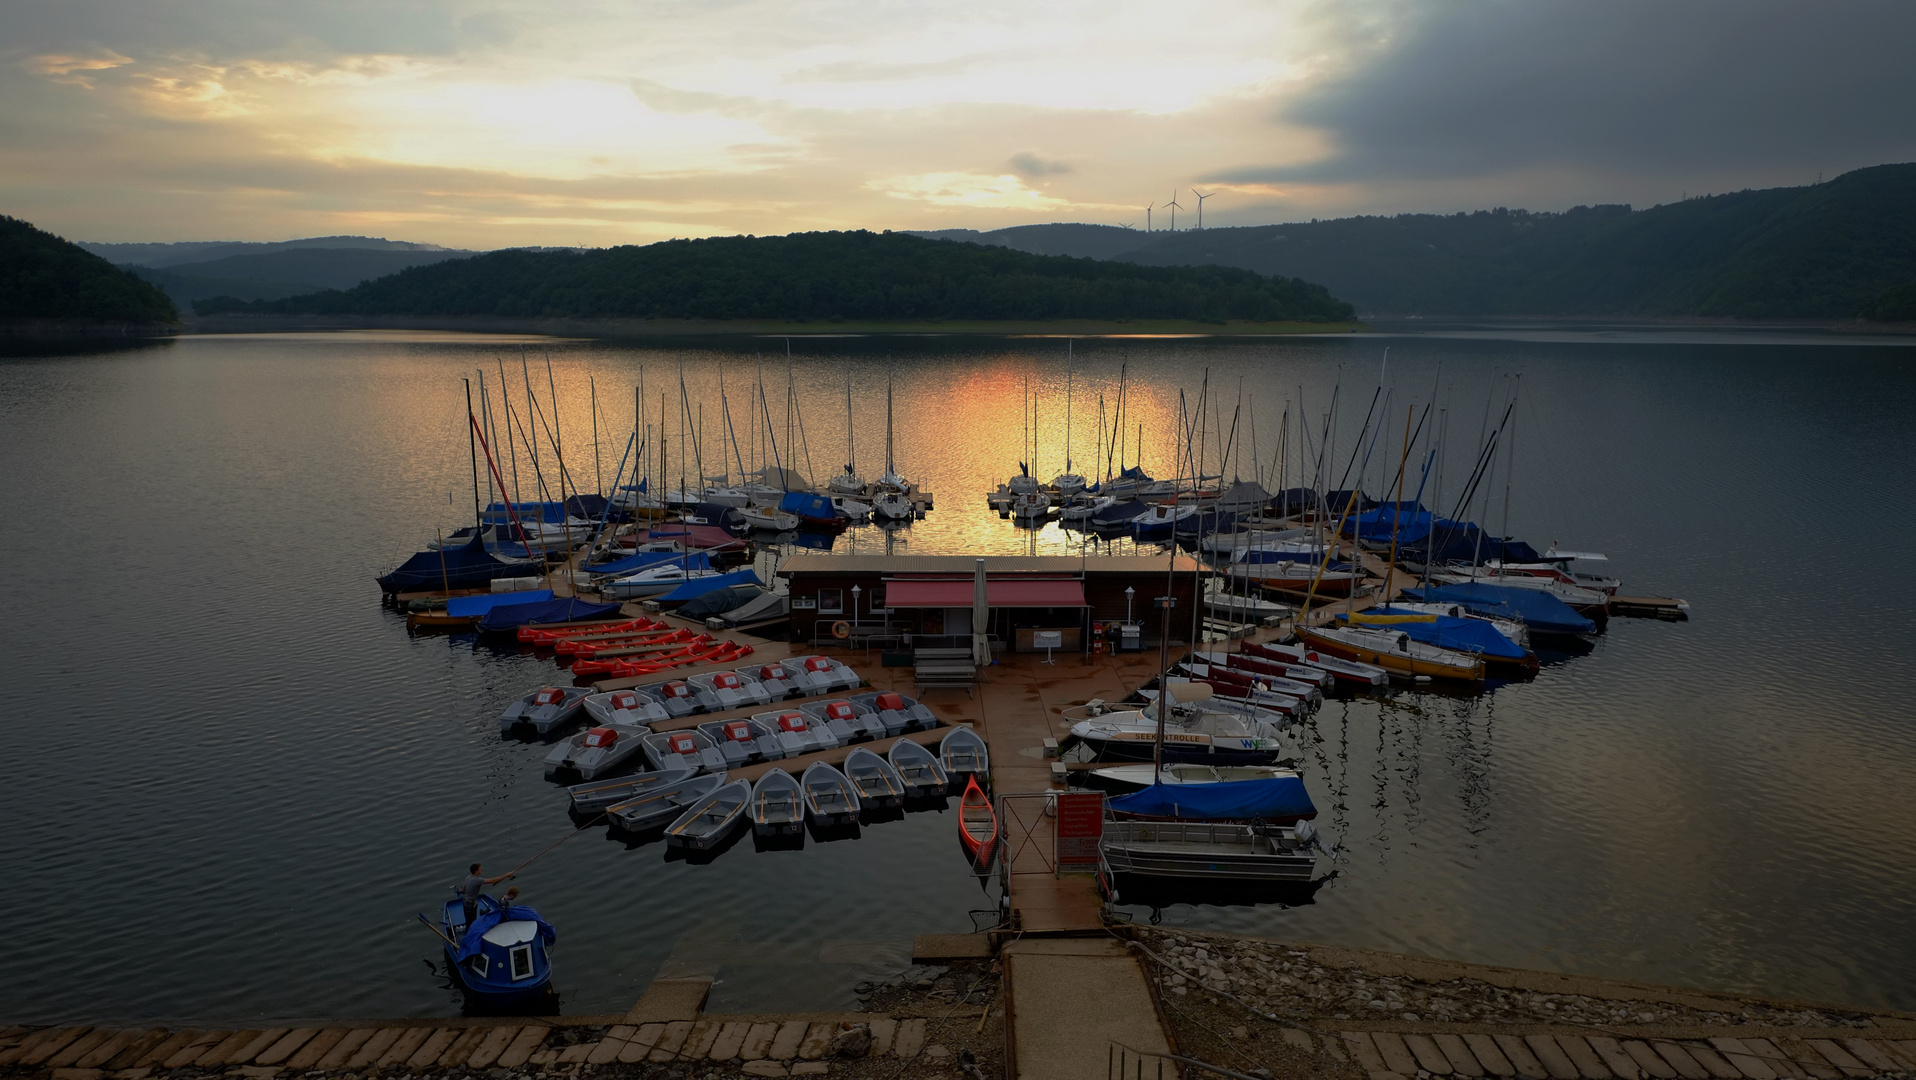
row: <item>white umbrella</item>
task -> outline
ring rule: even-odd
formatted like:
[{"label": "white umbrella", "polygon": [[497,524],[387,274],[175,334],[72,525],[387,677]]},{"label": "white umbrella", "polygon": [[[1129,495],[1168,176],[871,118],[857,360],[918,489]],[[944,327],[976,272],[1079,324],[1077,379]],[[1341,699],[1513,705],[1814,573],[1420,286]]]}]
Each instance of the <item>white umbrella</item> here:
[{"label": "white umbrella", "polygon": [[979,557],[975,564],[972,622],[972,648],[974,663],[980,667],[989,665],[991,657],[987,637],[988,608],[985,560]]}]

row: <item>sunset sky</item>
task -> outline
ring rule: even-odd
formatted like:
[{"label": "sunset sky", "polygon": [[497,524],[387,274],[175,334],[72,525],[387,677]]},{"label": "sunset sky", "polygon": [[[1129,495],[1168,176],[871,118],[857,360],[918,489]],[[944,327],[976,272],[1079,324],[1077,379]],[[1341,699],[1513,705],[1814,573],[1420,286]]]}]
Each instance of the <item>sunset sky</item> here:
[{"label": "sunset sky", "polygon": [[1916,68],[1901,53],[1916,36],[1916,5],[1904,2],[1388,0],[1242,0],[895,3],[836,0],[533,3],[516,0],[64,0],[60,3],[5,1],[0,18],[0,211],[83,240],[277,239],[349,232],[467,247],[648,242],[671,237],[838,228],[991,228],[1050,220],[1145,225],[1144,205],[1180,194],[1179,228],[1196,222],[1192,185],[1208,192],[1206,224],[1247,224],[1362,213],[1675,200],[1686,193],[1805,183],[1858,166],[1916,158]]}]

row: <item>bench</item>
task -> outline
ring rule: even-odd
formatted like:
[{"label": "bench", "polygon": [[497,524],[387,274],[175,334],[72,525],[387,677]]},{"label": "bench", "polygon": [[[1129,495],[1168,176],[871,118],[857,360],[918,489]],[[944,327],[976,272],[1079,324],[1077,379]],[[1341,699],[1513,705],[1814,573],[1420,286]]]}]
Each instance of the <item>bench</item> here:
[{"label": "bench", "polygon": [[930,688],[964,688],[969,696],[975,696],[976,668],[971,660],[971,651],[967,648],[925,648],[913,651],[914,680],[919,691]]}]

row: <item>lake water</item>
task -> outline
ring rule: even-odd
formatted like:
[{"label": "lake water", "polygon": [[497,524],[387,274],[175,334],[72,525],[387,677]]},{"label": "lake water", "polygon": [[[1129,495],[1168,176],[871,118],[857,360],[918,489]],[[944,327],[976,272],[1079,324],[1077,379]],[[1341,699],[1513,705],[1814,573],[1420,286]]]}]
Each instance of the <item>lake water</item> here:
[{"label": "lake water", "polygon": [[[409,636],[371,578],[471,514],[463,379],[479,369],[545,396],[549,354],[573,475],[613,473],[643,366],[651,424],[666,392],[667,472],[677,482],[680,365],[695,420],[703,403],[703,463],[753,457],[768,412],[784,459],[821,478],[843,463],[849,373],[861,473],[882,472],[887,378],[893,379],[896,466],[938,495],[937,511],[904,531],[847,533],[837,551],[1075,553],[1074,535],[1021,529],[985,510],[981,495],[1016,469],[1025,381],[1039,398],[1036,473],[1046,480],[1064,466],[1066,343],[1058,339],[798,339],[789,367],[804,429],[787,428],[784,342],[658,345],[542,341],[522,372],[518,344],[457,334],[192,337],[135,349],[0,358],[0,488],[8,513],[0,848],[19,922],[0,1018],[179,1022],[450,1014],[460,1003],[428,970],[439,950],[412,913],[433,910],[473,858],[501,871],[568,834],[564,790],[541,779],[542,747],[498,739],[501,704],[551,675],[551,662],[458,638]],[[1206,374],[1247,476],[1253,411],[1258,459],[1271,470],[1287,404],[1317,425],[1341,381],[1337,457],[1348,455],[1381,374],[1393,397],[1368,478],[1393,470],[1405,406],[1435,398],[1447,417],[1446,509],[1485,423],[1520,375],[1508,520],[1516,536],[1609,554],[1626,591],[1687,597],[1691,622],[1616,620],[1592,651],[1477,699],[1419,695],[1329,703],[1316,720],[1307,782],[1341,851],[1337,875],[1307,906],[1169,906],[1164,921],[1500,964],[1916,1009],[1916,710],[1911,707],[1912,579],[1901,565],[1912,525],[1916,347],[1886,338],[1550,331],[1265,340],[1103,339],[1073,345],[1070,450],[1080,472],[1097,472],[1099,396],[1112,408],[1122,364],[1133,394],[1126,451],[1157,476],[1172,473],[1179,389],[1195,404]],[[860,839],[771,853],[742,844],[704,866],[586,831],[540,858],[519,883],[560,929],[556,979],[568,1013],[622,1011],[659,972],[717,969],[713,1009],[843,1008],[857,983],[901,968],[913,933],[970,931],[973,911],[994,906],[952,844],[949,812],[868,826]],[[592,386],[603,414],[599,460],[590,460]],[[739,445],[721,436],[720,371]],[[770,401],[748,420],[760,365]],[[1504,520],[1502,466],[1490,524]]]}]

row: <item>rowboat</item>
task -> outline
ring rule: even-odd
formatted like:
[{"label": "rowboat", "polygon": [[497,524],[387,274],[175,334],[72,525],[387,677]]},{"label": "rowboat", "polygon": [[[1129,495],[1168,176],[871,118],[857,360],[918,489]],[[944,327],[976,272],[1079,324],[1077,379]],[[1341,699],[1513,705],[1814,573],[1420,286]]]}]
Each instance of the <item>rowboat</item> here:
[{"label": "rowboat", "polygon": [[806,768],[801,779],[807,813],[815,823],[821,826],[842,825],[856,821],[861,809],[861,802],[857,789],[843,773],[832,765],[822,762],[815,762]]},{"label": "rowboat", "polygon": [[998,834],[998,820],[991,801],[980,788],[975,773],[969,777],[961,799],[959,811],[959,830],[961,839],[975,861],[983,862],[994,847]]},{"label": "rowboat", "polygon": [[710,738],[724,757],[728,768],[736,768],[741,766],[784,757],[786,752],[773,729],[750,719],[710,720],[697,726],[697,730]]},{"label": "rowboat", "polygon": [[828,727],[816,724],[806,713],[798,709],[786,709],[754,714],[752,720],[770,729],[778,739],[787,758],[839,746],[842,742]]},{"label": "rowboat", "polygon": [[1485,668],[1481,659],[1414,641],[1402,630],[1375,629],[1359,626],[1298,628],[1299,639],[1319,650],[1406,675],[1475,683],[1483,682]]},{"label": "rowboat", "polygon": [[529,727],[540,735],[548,734],[572,722],[582,713],[585,698],[592,692],[587,688],[546,686],[527,694],[504,709],[500,718],[501,734],[508,734],[518,727]]},{"label": "rowboat", "polygon": [[573,813],[593,813],[621,803],[628,802],[649,791],[690,778],[694,774],[684,768],[665,771],[646,772],[614,779],[594,781],[571,786],[568,790]]},{"label": "rowboat", "polygon": [[955,727],[940,741],[940,761],[948,774],[989,774],[988,748],[984,740],[968,727]]},{"label": "rowboat", "polygon": [[475,628],[484,615],[457,616],[449,615],[444,609],[408,612],[406,619],[408,628],[414,630],[454,630]]},{"label": "rowboat", "polygon": [[897,739],[887,755],[887,760],[902,780],[907,795],[914,798],[944,795],[950,778],[936,756],[925,747],[908,739]]},{"label": "rowboat", "polygon": [[651,731],[643,726],[606,725],[597,726],[556,745],[545,759],[545,775],[549,779],[566,772],[575,773],[588,782],[610,772],[643,750],[640,739]]},{"label": "rowboat", "polygon": [[683,769],[721,771],[727,767],[725,757],[711,737],[700,731],[693,729],[648,734],[641,739],[647,757],[658,770]]},{"label": "rowboat", "polygon": [[700,850],[710,850],[727,837],[742,822],[752,791],[751,783],[739,780],[721,786],[691,806],[666,829],[665,836],[669,846]]},{"label": "rowboat", "polygon": [[905,792],[904,781],[890,764],[868,747],[860,746],[853,749],[844,762],[843,771],[857,790],[862,804],[877,807],[894,807],[902,804]]},{"label": "rowboat", "polygon": [[801,787],[798,781],[783,769],[773,768],[761,776],[752,789],[750,809],[754,830],[759,835],[767,836],[796,834],[802,831],[806,808]]},{"label": "rowboat", "polygon": [[938,726],[938,721],[929,708],[916,700],[894,692],[870,692],[849,698],[854,706],[870,710],[877,715],[887,734],[896,735],[908,730],[927,730]]},{"label": "rowboat", "polygon": [[605,811],[612,826],[634,833],[644,832],[670,822],[682,814],[686,808],[707,796],[725,782],[726,773],[719,772],[687,777],[680,781],[659,783],[630,800],[612,805]]}]

